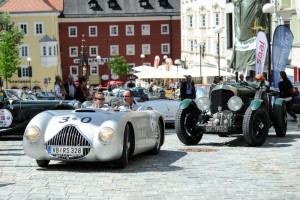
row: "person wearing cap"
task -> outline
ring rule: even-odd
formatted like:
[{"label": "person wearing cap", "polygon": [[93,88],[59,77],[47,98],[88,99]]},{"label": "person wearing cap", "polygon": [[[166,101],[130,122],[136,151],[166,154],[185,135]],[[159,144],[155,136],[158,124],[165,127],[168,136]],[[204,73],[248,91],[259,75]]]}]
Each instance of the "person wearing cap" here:
[{"label": "person wearing cap", "polygon": [[266,84],[266,82],[265,77],[261,74],[257,74],[255,77],[257,84],[257,85],[256,89],[261,90],[265,90],[267,93],[270,89],[269,85]]}]

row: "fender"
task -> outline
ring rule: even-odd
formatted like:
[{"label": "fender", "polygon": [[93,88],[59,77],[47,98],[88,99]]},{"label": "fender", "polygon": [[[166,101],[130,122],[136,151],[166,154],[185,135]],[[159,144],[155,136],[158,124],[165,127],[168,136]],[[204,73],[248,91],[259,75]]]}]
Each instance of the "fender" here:
[{"label": "fender", "polygon": [[256,110],[261,107],[261,105],[263,101],[262,99],[256,99],[252,100],[252,101],[249,107],[252,109],[250,110]]},{"label": "fender", "polygon": [[184,99],[184,100],[180,102],[179,107],[181,109],[187,109],[185,108],[189,107],[190,103],[191,105],[192,100],[190,99]]},{"label": "fender", "polygon": [[274,105],[277,105],[282,106],[284,104],[285,100],[281,98],[277,98],[274,103]]}]

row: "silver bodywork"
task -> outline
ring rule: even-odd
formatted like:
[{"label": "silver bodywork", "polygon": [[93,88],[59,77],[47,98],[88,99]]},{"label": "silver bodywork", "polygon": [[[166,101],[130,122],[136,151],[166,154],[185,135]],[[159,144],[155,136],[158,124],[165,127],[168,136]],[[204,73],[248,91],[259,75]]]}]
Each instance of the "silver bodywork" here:
[{"label": "silver bodywork", "polygon": [[[133,155],[138,154],[153,149],[155,146],[160,129],[158,123],[161,123],[164,132],[164,123],[163,115],[159,112],[153,110],[133,111],[126,110],[120,111],[93,109],[88,108],[70,111],[64,110],[51,110],[42,112],[33,118],[28,125],[27,128],[34,126],[39,128],[41,133],[34,142],[29,141],[24,134],[23,141],[24,152],[29,156],[37,160],[50,160],[73,161],[113,161],[121,157],[123,151],[124,131],[127,123],[131,127],[130,131],[134,136],[134,143],[129,144],[134,146]],[[85,152],[81,155],[67,155],[49,153],[49,148],[54,148],[50,146],[64,147],[65,146],[74,147],[82,146]],[[106,127],[113,129],[113,135],[111,141],[107,144],[103,144],[98,138],[100,130]]]}]

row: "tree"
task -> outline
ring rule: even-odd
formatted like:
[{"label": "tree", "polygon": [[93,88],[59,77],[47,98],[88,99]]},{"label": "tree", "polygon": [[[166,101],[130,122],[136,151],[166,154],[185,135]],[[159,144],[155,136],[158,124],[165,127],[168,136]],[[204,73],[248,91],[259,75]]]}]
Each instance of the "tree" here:
[{"label": "tree", "polygon": [[6,87],[8,86],[7,81],[14,75],[18,69],[18,65],[20,64],[19,49],[19,47],[22,42],[22,40],[24,36],[24,32],[14,25],[14,23],[10,22],[10,17],[7,12],[6,14],[5,12],[0,14],[0,77],[6,81]]},{"label": "tree", "polygon": [[112,68],[113,73],[119,76],[121,75],[125,75],[127,74],[129,70],[129,66],[126,62],[126,61],[123,56],[118,56],[114,57],[108,64],[108,66],[111,70]]}]

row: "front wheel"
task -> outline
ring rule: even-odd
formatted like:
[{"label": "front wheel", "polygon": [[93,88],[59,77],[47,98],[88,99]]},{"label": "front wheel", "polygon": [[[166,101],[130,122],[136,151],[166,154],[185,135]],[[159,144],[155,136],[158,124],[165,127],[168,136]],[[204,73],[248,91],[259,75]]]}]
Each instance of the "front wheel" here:
[{"label": "front wheel", "polygon": [[267,138],[269,130],[270,122],[269,115],[267,109],[263,106],[262,106],[256,110],[252,110],[249,106],[246,111],[243,122],[243,132],[244,138],[246,142],[249,146],[259,146],[263,145]]},{"label": "front wheel", "polygon": [[275,130],[277,138],[278,137],[284,137],[286,136],[287,126],[287,116],[286,107],[284,103],[282,106],[278,105],[275,104],[273,110],[273,123]]},{"label": "front wheel", "polygon": [[128,164],[129,157],[130,141],[129,134],[130,136],[130,128],[128,124],[127,124],[124,131],[123,147],[123,151],[121,157],[114,163],[116,168],[126,168],[126,167]]},{"label": "front wheel", "polygon": [[190,107],[182,109],[178,109],[176,116],[175,123],[175,129],[178,137],[181,142],[187,145],[193,145],[198,144],[201,139],[202,139],[203,133],[197,128],[198,116],[196,112]]},{"label": "front wheel", "polygon": [[50,161],[51,160],[36,160],[37,163],[39,167],[47,167]]}]

